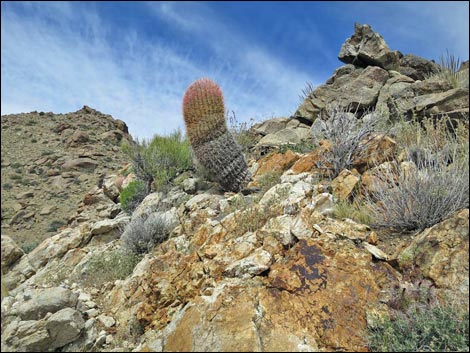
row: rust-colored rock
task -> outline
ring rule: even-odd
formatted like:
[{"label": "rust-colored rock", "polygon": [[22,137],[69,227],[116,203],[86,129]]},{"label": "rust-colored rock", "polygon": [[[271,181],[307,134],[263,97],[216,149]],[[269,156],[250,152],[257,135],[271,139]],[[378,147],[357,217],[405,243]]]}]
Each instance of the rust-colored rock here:
[{"label": "rust-colored rock", "polygon": [[257,171],[255,176],[259,176],[264,174],[268,172],[282,172],[288,169],[299,159],[298,155],[290,150],[289,150],[284,153],[272,153],[258,161],[259,167]]}]

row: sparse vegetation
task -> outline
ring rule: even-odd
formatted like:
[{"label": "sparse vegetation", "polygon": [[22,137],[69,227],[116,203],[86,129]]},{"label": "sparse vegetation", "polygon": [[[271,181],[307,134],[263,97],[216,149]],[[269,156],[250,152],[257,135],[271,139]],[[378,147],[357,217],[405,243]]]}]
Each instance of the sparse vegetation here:
[{"label": "sparse vegetation", "polygon": [[3,189],[6,190],[10,190],[12,187],[13,186],[9,183],[4,183],[2,186]]},{"label": "sparse vegetation", "polygon": [[378,120],[375,121],[365,122],[360,119],[356,118],[355,114],[349,112],[349,108],[334,106],[327,108],[328,119],[321,122],[320,130],[319,134],[315,137],[317,144],[322,138],[331,141],[331,147],[324,154],[325,161],[332,167],[332,178],[336,177],[343,169],[351,169],[354,158],[361,155],[364,151],[364,145],[373,138],[373,134],[378,124]]},{"label": "sparse vegetation", "polygon": [[370,208],[368,206],[365,202],[357,201],[356,200],[352,202],[345,200],[346,201],[341,201],[336,204],[333,213],[334,217],[338,219],[349,218],[357,222],[364,224],[370,224],[371,222]]},{"label": "sparse vegetation", "polygon": [[124,211],[130,214],[133,212],[142,201],[148,193],[148,190],[146,186],[143,181],[139,180],[134,180],[127,185],[122,191],[120,195],[120,199],[121,207]]},{"label": "sparse vegetation", "polygon": [[131,252],[126,252],[121,249],[117,249],[104,253],[97,253],[93,255],[87,263],[85,272],[81,279],[84,285],[87,286],[99,287],[108,282],[112,282],[119,279],[125,279],[132,273],[135,267],[142,257]]},{"label": "sparse vegetation", "polygon": [[310,142],[306,140],[303,141],[297,144],[284,144],[280,146],[279,151],[280,153],[284,153],[290,150],[294,152],[301,153],[307,153],[313,150],[317,147],[315,144]]},{"label": "sparse vegetation", "polygon": [[133,145],[125,144],[122,147],[124,152],[129,155],[132,161],[132,167],[138,179],[142,181],[147,189],[146,192],[149,194],[152,182],[156,190],[161,190],[166,188],[168,184],[177,174],[182,172],[192,166],[192,155],[190,145],[183,137],[180,131],[176,131],[168,136],[161,136],[155,135],[151,141],[144,140]]},{"label": "sparse vegetation", "polygon": [[431,289],[419,284],[413,286],[410,292],[403,290],[393,295],[394,301],[391,306],[391,314],[376,321],[369,329],[369,350],[374,351],[397,352],[465,352],[469,351],[469,315],[468,310],[453,306],[441,306],[437,301]]},{"label": "sparse vegetation", "polygon": [[255,120],[252,118],[247,122],[239,122],[237,119],[234,111],[232,111],[230,115],[228,111],[227,113],[226,119],[228,123],[228,129],[234,138],[237,143],[245,154],[249,153],[251,148],[255,145],[257,141],[255,136],[250,129],[255,124]]},{"label": "sparse vegetation", "polygon": [[47,232],[56,232],[58,229],[66,224],[64,221],[60,220],[53,220],[49,225]]},{"label": "sparse vegetation", "polygon": [[121,238],[125,249],[133,253],[138,254],[147,253],[156,245],[166,240],[171,230],[169,226],[168,222],[163,215],[157,212],[156,213],[146,214],[135,217],[125,228]]},{"label": "sparse vegetation", "polygon": [[[391,162],[391,167],[384,169],[377,177],[379,181],[375,186],[375,191],[368,193],[367,197],[371,202],[371,207],[374,225],[409,230],[421,230],[436,224],[460,209],[468,207],[469,203],[469,153],[468,130],[460,126],[450,131],[444,126],[439,127],[428,121],[424,121],[425,130],[418,125],[410,125],[415,131],[414,141],[408,137],[408,145],[403,147],[405,159],[412,162],[406,167],[396,161]],[[446,124],[442,119],[438,124]]]},{"label": "sparse vegetation", "polygon": [[311,82],[308,81],[305,83],[305,87],[301,90],[301,94],[299,94],[300,105],[304,100],[309,97],[312,92],[313,92],[315,88]]},{"label": "sparse vegetation", "polygon": [[429,74],[429,78],[437,77],[438,78],[446,81],[450,83],[453,88],[459,88],[461,84],[461,81],[463,77],[463,73],[459,72],[460,64],[460,59],[456,57],[447,50],[446,52],[446,56],[442,55],[440,56],[438,73],[430,75]]}]

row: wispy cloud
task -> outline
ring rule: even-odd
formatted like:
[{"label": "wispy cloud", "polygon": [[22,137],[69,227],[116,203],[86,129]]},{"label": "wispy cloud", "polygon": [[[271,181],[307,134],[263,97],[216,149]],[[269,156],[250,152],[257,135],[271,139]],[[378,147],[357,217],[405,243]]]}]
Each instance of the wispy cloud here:
[{"label": "wispy cloud", "polygon": [[[183,127],[181,112],[181,99],[185,89],[194,80],[203,76],[212,77],[221,85],[225,93],[227,108],[235,111],[239,120],[246,120],[251,117],[259,118],[291,113],[296,109],[298,91],[309,77],[305,74],[290,70],[288,66],[254,45],[248,45],[245,39],[237,36],[221,23],[203,16],[204,8],[192,8],[191,21],[178,12],[182,7],[174,8],[174,4],[164,3],[154,8],[155,16],[161,16],[173,25],[205,42],[212,51],[211,55],[204,58],[195,55],[191,48],[182,48],[177,44],[145,38],[136,31],[112,33],[98,13],[91,8],[71,8],[69,3],[47,3],[30,10],[36,14],[25,16],[3,5],[1,26],[2,36],[2,114],[23,112],[35,110],[41,111],[67,112],[80,109],[85,104],[126,121],[133,136],[149,138],[156,133],[167,133],[176,128]],[[112,42],[119,37],[119,52]],[[26,4],[21,10],[26,11],[35,4]],[[200,11],[200,18],[194,10]]]}]

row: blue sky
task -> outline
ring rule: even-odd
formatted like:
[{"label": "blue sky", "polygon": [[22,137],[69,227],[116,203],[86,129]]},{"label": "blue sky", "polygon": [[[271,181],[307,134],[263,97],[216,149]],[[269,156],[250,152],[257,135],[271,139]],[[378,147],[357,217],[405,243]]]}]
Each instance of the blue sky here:
[{"label": "blue sky", "polygon": [[36,111],[51,111],[61,113],[75,111],[86,105],[125,121],[134,137],[148,138],[155,134],[166,134],[179,127],[184,129],[181,107],[182,96],[189,84],[201,77],[213,78],[223,89],[227,110],[234,111],[239,121],[260,120],[278,116],[290,116],[299,105],[299,94],[307,81],[315,85],[321,84],[342,64],[337,58],[342,43],[354,33],[354,22],[370,24],[374,30],[381,34],[391,49],[436,60],[448,50],[463,61],[469,58],[469,2],[184,2],[2,2],[1,6],[1,114]]}]

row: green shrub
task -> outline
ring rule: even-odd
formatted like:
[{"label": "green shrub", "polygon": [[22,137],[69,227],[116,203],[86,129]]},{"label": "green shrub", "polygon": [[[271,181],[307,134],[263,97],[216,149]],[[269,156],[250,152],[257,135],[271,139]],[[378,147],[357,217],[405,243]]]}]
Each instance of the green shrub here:
[{"label": "green shrub", "polygon": [[12,187],[13,186],[9,183],[4,183],[2,186],[3,189],[6,190],[10,190]]},{"label": "green shrub", "polygon": [[39,244],[38,242],[35,242],[31,243],[27,243],[22,245],[21,248],[25,254],[29,253],[36,248]]},{"label": "green shrub", "polygon": [[149,192],[152,182],[157,190],[163,190],[176,175],[192,166],[192,155],[190,145],[184,138],[179,130],[167,136],[163,136],[155,135],[150,142],[145,140],[141,142],[137,141],[135,145],[124,144],[122,147],[124,152],[129,155],[132,161],[132,167],[138,179],[143,181]]},{"label": "green shrub", "polygon": [[82,271],[82,276],[81,281],[88,286],[100,287],[107,282],[114,282],[115,280],[127,278],[133,271],[138,262],[140,261],[141,257],[133,253],[124,251],[121,249],[117,249],[106,253],[97,253],[92,256],[86,265],[85,271]]},{"label": "green shrub", "polygon": [[130,214],[133,212],[146,196],[148,194],[148,190],[146,186],[142,180],[136,180],[129,183],[122,191],[120,195],[120,199],[121,207],[124,211]]},{"label": "green shrub", "polygon": [[370,351],[401,352],[449,352],[454,351],[469,352],[469,316],[468,312],[462,312],[450,307],[412,305],[405,313],[401,312],[396,313],[394,317],[385,319],[374,327],[370,329],[369,344]]},{"label": "green shrub", "polygon": [[66,224],[64,221],[60,220],[55,220],[51,222],[47,230],[47,232],[56,232],[58,229]]}]

